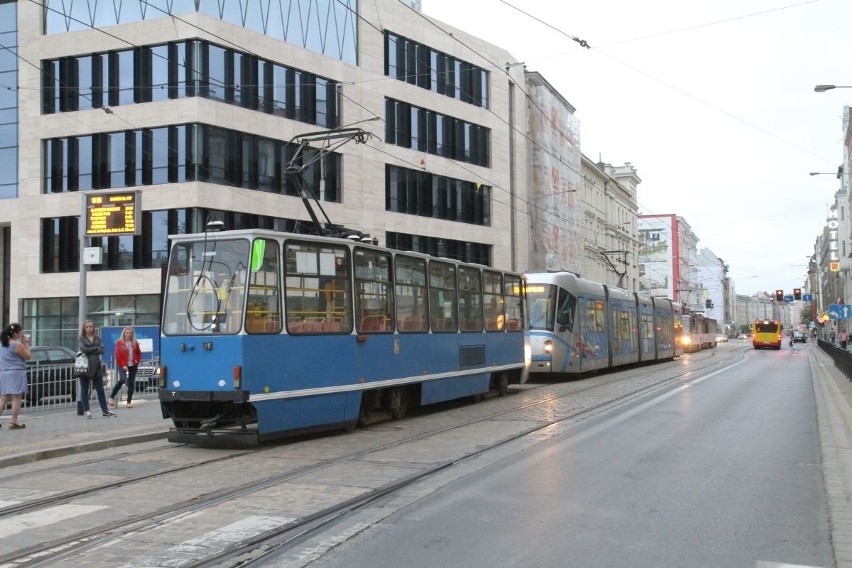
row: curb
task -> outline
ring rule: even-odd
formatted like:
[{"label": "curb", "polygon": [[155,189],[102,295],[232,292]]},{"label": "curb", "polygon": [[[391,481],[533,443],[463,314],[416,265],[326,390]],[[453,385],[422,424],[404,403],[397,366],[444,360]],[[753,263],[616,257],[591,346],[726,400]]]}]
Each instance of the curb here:
[{"label": "curb", "polygon": [[0,468],[31,463],[38,461],[93,451],[158,440],[166,438],[169,432],[165,431],[152,432],[89,442],[73,444],[18,454],[0,458]]}]

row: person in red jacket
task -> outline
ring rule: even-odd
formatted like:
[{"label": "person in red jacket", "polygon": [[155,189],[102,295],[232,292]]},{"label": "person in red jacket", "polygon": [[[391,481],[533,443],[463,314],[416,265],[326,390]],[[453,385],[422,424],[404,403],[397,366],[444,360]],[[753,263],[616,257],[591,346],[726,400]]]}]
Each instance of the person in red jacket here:
[{"label": "person in red jacket", "polygon": [[109,403],[112,408],[116,406],[115,398],[123,384],[127,384],[127,408],[132,408],[132,399],[135,389],[135,379],[138,366],[141,361],[141,348],[135,336],[135,330],[131,327],[125,327],[122,332],[121,338],[115,343],[115,353],[116,367],[118,371],[120,379],[113,388],[109,399]]}]

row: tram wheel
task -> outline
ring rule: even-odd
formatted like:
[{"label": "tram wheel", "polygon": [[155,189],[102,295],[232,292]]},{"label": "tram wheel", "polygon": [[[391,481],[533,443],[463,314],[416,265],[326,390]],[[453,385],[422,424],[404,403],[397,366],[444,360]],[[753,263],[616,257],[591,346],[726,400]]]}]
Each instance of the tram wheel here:
[{"label": "tram wheel", "polygon": [[400,419],[404,418],[408,410],[408,398],[407,391],[402,388],[393,388],[390,393],[390,404],[391,414],[394,419]]},{"label": "tram wheel", "polygon": [[495,386],[499,396],[503,397],[508,394],[508,388],[509,382],[507,373],[501,373],[496,377]]}]

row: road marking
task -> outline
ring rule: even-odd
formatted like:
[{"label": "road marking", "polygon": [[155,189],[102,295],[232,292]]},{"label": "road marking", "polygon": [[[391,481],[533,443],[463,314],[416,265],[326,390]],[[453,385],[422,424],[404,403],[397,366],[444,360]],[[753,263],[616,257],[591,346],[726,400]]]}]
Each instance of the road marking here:
[{"label": "road marking", "polygon": [[94,512],[107,508],[107,506],[95,506],[66,504],[39,511],[19,515],[4,521],[0,521],[0,538],[4,538],[30,530],[35,529]]},{"label": "road marking", "polygon": [[816,566],[804,565],[797,565],[784,563],[780,563],[765,561],[757,561],[754,568],[821,568]]},{"label": "road marking", "polygon": [[170,548],[168,552],[177,553],[192,553],[203,551],[207,554],[225,549],[227,545],[240,542],[267,531],[278,528],[294,520],[294,518],[284,517],[250,516],[234,523],[222,527],[181,543]]}]

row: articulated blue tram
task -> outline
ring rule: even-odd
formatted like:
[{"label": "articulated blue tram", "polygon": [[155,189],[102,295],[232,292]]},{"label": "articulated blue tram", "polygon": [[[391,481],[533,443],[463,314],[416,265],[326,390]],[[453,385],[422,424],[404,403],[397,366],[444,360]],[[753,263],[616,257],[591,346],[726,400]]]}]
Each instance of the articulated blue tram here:
[{"label": "articulated blue tram", "polygon": [[526,273],[532,363],[529,373],[561,375],[580,374],[624,365],[674,359],[683,353],[682,337],[681,306],[669,299],[638,293],[588,280],[569,272]]},{"label": "articulated blue tram", "polygon": [[494,388],[504,394],[508,385],[526,382],[529,360],[525,292],[521,275],[417,253],[393,251],[355,240],[261,230],[240,230],[173,236],[165,284],[161,342],[161,386],[159,397],[164,416],[175,423],[168,439],[175,442],[253,444],[291,434],[350,427],[381,417],[402,417],[411,407],[471,396],[476,398]]}]

